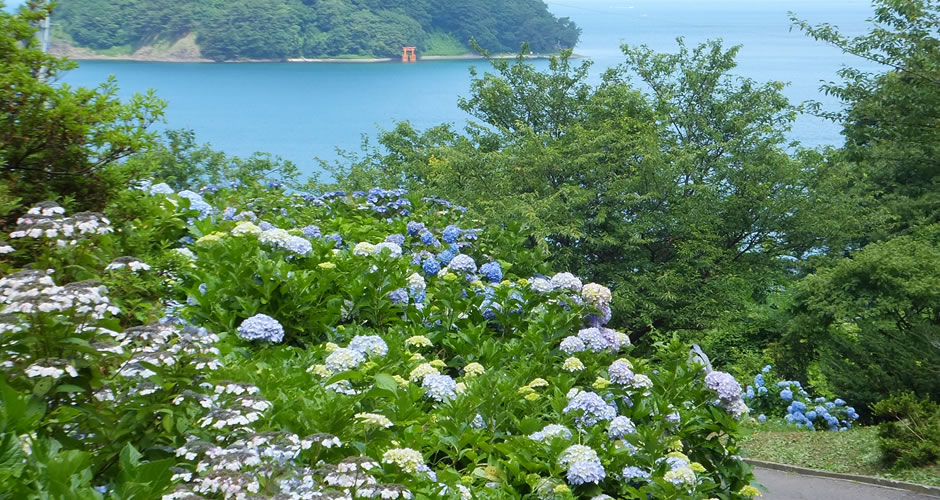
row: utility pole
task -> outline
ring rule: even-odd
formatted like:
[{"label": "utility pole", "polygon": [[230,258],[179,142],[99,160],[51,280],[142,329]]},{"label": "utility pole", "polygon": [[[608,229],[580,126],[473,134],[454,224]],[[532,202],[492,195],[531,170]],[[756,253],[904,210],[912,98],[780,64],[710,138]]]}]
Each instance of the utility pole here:
[{"label": "utility pole", "polygon": [[47,54],[49,50],[49,46],[51,35],[51,21],[50,19],[51,15],[49,15],[40,21],[39,34],[41,49],[43,53]]}]

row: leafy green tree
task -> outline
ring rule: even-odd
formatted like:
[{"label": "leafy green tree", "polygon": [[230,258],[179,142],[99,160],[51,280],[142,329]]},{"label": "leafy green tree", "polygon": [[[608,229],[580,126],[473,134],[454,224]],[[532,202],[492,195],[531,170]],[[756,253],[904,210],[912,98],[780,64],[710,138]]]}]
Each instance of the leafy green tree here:
[{"label": "leafy green tree", "polygon": [[52,9],[43,2],[35,2],[15,15],[0,10],[0,170],[0,181],[8,185],[10,194],[29,204],[49,198],[72,198],[77,208],[100,209],[115,190],[127,184],[128,172],[118,166],[119,160],[149,147],[155,135],[146,128],[162,117],[164,104],[150,92],[145,95],[135,94],[126,104],[117,99],[117,83],[112,79],[95,89],[75,88],[54,83],[61,74],[74,66],[71,62],[43,54],[31,25],[47,16]]},{"label": "leafy green tree", "polygon": [[[522,221],[532,229],[530,244],[550,249],[554,267],[568,269],[590,279],[613,284],[615,317],[638,338],[650,332],[686,331],[697,340],[705,330],[731,325],[797,270],[799,262],[838,240],[850,226],[834,215],[852,209],[851,200],[840,193],[842,167],[809,150],[791,153],[783,135],[796,113],[781,93],[782,83],[759,84],[729,76],[737,49],[724,50],[717,41],[689,50],[682,43],[677,54],[655,54],[646,48],[626,49],[627,63],[606,73],[600,86],[585,85],[586,66],[574,67],[565,55],[551,63],[548,74],[538,73],[523,60],[494,62],[495,72],[473,81],[471,97],[460,105],[487,124],[469,127],[465,136],[441,126],[420,134],[404,124],[379,138],[384,151],[375,150],[349,169],[337,171],[359,182],[401,183],[463,203],[491,222]],[[650,91],[644,94],[631,83],[630,77],[639,77]]]},{"label": "leafy green tree", "polygon": [[940,400],[940,313],[936,293],[940,271],[940,189],[940,133],[937,126],[940,115],[940,40],[937,35],[940,7],[937,0],[878,0],[870,32],[850,39],[830,25],[813,26],[795,19],[796,24],[811,36],[833,44],[851,54],[882,64],[883,71],[871,73],[848,67],[838,72],[844,81],[823,86],[823,90],[844,102],[845,111],[822,113],[843,124],[845,146],[829,160],[848,164],[847,179],[860,191],[859,206],[867,230],[843,248],[846,258],[823,266],[795,287],[780,347],[781,366],[792,371],[791,376],[806,378],[808,373],[819,374],[818,383],[852,401],[864,412],[868,405],[902,391],[912,391],[923,397]]},{"label": "leafy green tree", "polygon": [[879,239],[898,232],[906,232],[919,224],[940,222],[940,90],[940,38],[936,29],[940,22],[940,0],[876,0],[872,28],[869,33],[855,37],[847,37],[829,24],[814,26],[794,18],[797,25],[812,37],[833,44],[848,53],[883,65],[883,72],[866,72],[849,66],[838,72],[843,81],[826,85],[822,90],[842,100],[845,111],[830,112],[824,114],[843,124],[846,141],[843,151],[868,186],[870,195],[885,211],[886,221],[870,235],[870,239]]}]

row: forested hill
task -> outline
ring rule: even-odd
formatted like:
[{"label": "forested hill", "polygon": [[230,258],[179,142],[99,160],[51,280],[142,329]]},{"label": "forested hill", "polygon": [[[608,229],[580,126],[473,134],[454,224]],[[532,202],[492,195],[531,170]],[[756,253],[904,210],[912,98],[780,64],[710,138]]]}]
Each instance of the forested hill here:
[{"label": "forested hill", "polygon": [[420,53],[451,55],[469,51],[469,41],[473,39],[489,52],[516,52],[526,40],[533,52],[551,52],[576,45],[580,31],[568,18],[555,18],[541,0],[59,0],[54,16],[62,34],[77,46],[98,50],[129,51],[144,46],[175,41],[193,33],[203,57],[219,60],[308,58],[350,56],[392,57],[400,54],[402,45],[416,45]]}]

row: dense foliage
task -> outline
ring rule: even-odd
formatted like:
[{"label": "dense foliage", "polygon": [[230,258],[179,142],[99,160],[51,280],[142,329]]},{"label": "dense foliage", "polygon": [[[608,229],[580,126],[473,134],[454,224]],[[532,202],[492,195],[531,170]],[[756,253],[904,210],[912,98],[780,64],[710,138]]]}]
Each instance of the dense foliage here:
[{"label": "dense foliage", "polygon": [[[553,62],[548,73],[541,73],[523,61],[493,61],[495,71],[476,79],[462,107],[490,127],[471,126],[464,135],[443,126],[420,133],[404,123],[380,136],[381,146],[353,165],[335,170],[342,187],[375,182],[443,193],[492,220],[524,220],[532,233],[531,244],[546,248],[560,265],[612,285],[619,324],[639,337],[651,332],[668,335],[680,330],[700,339],[703,331],[735,323],[812,253],[842,237],[849,200],[834,190],[845,176],[841,165],[828,163],[815,151],[789,155],[783,134],[796,113],[783,96],[780,83],[759,84],[730,76],[737,48],[726,50],[716,41],[690,49],[681,44],[677,54],[654,54],[647,48],[626,49],[627,63],[606,73],[600,85],[585,84],[588,62],[576,67],[565,55]],[[653,91],[644,94],[628,80],[637,74]]]},{"label": "dense foliage", "polygon": [[172,41],[194,32],[203,55],[216,60],[351,56],[391,57],[400,54],[402,45],[415,46],[422,52],[433,37],[444,38],[469,49],[471,39],[490,52],[517,51],[524,41],[536,52],[553,52],[576,45],[580,30],[567,18],[557,19],[549,13],[545,4],[537,0],[412,1],[388,0],[275,0],[195,1],[139,0],[116,2],[105,0],[62,0],[55,14],[64,31],[78,45],[100,50],[118,46],[138,47],[160,40]]},{"label": "dense foliage", "polygon": [[940,459],[940,405],[927,398],[919,399],[912,393],[902,393],[873,405],[873,411],[886,420],[878,425],[879,442],[885,461],[890,465],[900,468],[935,463]]},{"label": "dense foliage", "polygon": [[164,104],[152,94],[136,95],[127,103],[119,102],[115,80],[110,80],[94,89],[74,88],[55,82],[61,73],[74,67],[74,63],[46,55],[41,50],[31,25],[48,14],[48,8],[39,6],[34,10],[26,10],[22,16],[0,15],[0,174],[5,190],[0,194],[5,198],[20,198],[25,203],[38,202],[50,196],[72,196],[82,208],[101,208],[108,197],[125,184],[128,177],[122,169],[111,167],[121,159],[149,146],[155,136],[145,128],[161,118]]}]

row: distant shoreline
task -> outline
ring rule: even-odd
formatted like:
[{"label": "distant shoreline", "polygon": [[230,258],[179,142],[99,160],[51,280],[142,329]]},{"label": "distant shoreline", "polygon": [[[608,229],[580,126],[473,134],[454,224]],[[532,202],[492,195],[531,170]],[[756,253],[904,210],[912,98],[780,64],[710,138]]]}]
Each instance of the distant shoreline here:
[{"label": "distant shoreline", "polygon": [[[224,64],[253,63],[321,63],[335,64],[340,63],[366,64],[379,63],[390,63],[400,61],[399,57],[379,58],[299,58],[277,59],[248,59],[224,61],[216,61],[193,54],[168,54],[140,53],[128,55],[105,55],[96,53],[88,49],[61,45],[53,45],[50,52],[54,56],[67,58],[78,61],[106,60],[111,61],[156,62],[179,63],[220,63]],[[448,56],[430,55],[426,56],[418,55],[418,62],[429,61],[486,60],[484,56],[477,54],[470,53],[462,55]],[[547,59],[558,54],[533,54],[524,56],[527,59]],[[489,57],[495,59],[512,59],[518,56],[511,54],[500,54]],[[571,58],[583,58],[574,53]]]}]

